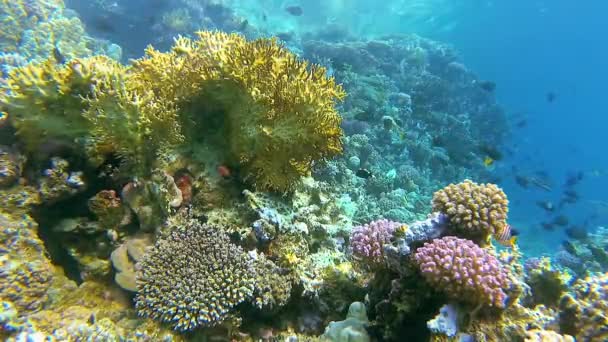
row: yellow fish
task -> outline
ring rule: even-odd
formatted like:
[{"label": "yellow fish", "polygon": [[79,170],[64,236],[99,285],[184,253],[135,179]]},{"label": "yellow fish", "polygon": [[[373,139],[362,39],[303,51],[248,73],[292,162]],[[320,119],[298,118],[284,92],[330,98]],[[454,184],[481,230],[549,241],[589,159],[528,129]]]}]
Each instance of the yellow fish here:
[{"label": "yellow fish", "polygon": [[496,241],[500,244],[506,247],[512,247],[516,244],[517,240],[518,231],[513,228],[508,224],[507,224],[499,231],[494,232],[493,236]]},{"label": "yellow fish", "polygon": [[493,166],[494,161],[495,160],[488,156],[486,156],[483,162],[483,164],[487,167],[491,166],[492,164]]}]

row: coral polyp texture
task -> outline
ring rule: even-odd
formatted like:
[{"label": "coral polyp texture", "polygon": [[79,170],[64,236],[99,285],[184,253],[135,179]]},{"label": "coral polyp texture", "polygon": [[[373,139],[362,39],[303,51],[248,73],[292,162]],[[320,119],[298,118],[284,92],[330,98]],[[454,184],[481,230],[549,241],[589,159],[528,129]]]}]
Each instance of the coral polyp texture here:
[{"label": "coral polyp texture", "polygon": [[483,243],[494,233],[498,233],[503,231],[505,226],[508,212],[508,200],[506,195],[500,188],[493,184],[480,184],[470,181],[469,179],[457,184],[451,184],[440,190],[434,193],[432,203],[433,211],[445,213],[449,218],[450,222],[450,230],[457,236],[473,240],[478,243]]},{"label": "coral polyp texture", "polygon": [[384,245],[390,242],[391,237],[397,228],[403,225],[403,224],[387,220],[377,220],[361,226],[354,227],[350,239],[350,244],[352,251],[354,257],[363,262],[377,265],[383,263],[384,251]]},{"label": "coral polyp texture", "polygon": [[449,297],[473,304],[482,304],[501,308],[505,306],[506,294],[504,290],[510,288],[511,282],[508,274],[503,268],[498,259],[471,241],[451,236],[447,236],[440,239],[436,239],[417,249],[414,258],[424,278],[438,290],[445,292]]},{"label": "coral polyp texture", "polygon": [[49,298],[48,290],[51,286],[54,275],[55,269],[46,255],[43,242],[38,238],[38,225],[29,216],[23,215],[13,217],[0,211],[0,262],[0,300],[10,305],[16,310],[18,315],[25,315],[29,311],[36,311],[42,308]]},{"label": "coral polyp texture", "polygon": [[168,234],[159,238],[153,247],[140,262],[136,275],[136,285],[138,292],[134,301],[138,314],[171,324],[176,330],[185,331],[192,330],[198,327],[208,327],[217,325],[226,319],[235,306],[252,296],[255,279],[253,261],[241,248],[231,243],[228,237],[218,228],[187,219],[172,226]]},{"label": "coral polyp texture", "polygon": [[560,310],[559,320],[560,324],[560,330],[575,337],[577,341],[587,341],[596,342],[608,340],[608,274],[604,273],[591,277],[591,276],[577,280],[572,287],[572,292],[563,296],[559,304]]}]

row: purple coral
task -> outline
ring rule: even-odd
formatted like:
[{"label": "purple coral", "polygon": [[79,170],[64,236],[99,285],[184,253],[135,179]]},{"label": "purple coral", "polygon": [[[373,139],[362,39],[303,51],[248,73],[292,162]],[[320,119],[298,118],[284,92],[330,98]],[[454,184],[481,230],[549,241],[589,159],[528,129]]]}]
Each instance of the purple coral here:
[{"label": "purple coral", "polygon": [[383,219],[381,220],[374,221],[364,225],[353,228],[350,239],[350,244],[353,256],[363,261],[375,264],[383,263],[383,246],[389,242],[395,230],[403,224]]},{"label": "purple coral", "polygon": [[503,290],[510,286],[510,281],[507,273],[496,258],[470,240],[462,239],[451,236],[447,236],[440,239],[436,239],[417,249],[414,258],[426,280],[439,290],[443,291],[449,296],[478,304],[485,304],[498,307],[504,307],[507,296]]}]

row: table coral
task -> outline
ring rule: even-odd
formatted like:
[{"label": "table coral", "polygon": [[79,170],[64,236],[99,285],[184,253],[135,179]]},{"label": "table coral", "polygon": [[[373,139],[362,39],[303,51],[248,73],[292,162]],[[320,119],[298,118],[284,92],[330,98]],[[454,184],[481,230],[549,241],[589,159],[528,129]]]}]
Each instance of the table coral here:
[{"label": "table coral", "polygon": [[451,184],[438,191],[434,194],[432,203],[433,207],[433,211],[445,213],[449,217],[451,230],[458,236],[469,239],[482,244],[493,234],[502,232],[505,228],[508,211],[508,201],[505,193],[494,184],[479,184],[466,180],[458,184]]},{"label": "table coral", "polygon": [[138,292],[135,301],[135,305],[139,314],[173,325],[176,330],[185,331],[201,327],[215,326],[225,320],[235,306],[249,298],[253,292],[255,277],[252,258],[243,252],[241,248],[231,243],[228,237],[218,228],[201,223],[195,220],[186,219],[176,221],[168,234],[158,238],[154,247],[141,261],[136,274],[136,284]]}]

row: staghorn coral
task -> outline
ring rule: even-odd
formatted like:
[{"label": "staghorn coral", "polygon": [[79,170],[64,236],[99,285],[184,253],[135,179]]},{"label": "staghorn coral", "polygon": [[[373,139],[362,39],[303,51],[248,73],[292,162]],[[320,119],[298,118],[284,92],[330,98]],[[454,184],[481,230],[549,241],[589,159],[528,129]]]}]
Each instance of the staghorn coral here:
[{"label": "staghorn coral", "polygon": [[504,308],[507,297],[504,291],[512,285],[507,273],[502,267],[499,261],[492,254],[476,245],[472,241],[451,236],[434,240],[417,249],[414,258],[424,278],[433,286],[455,299],[474,304],[480,304]]},{"label": "staghorn coral", "polygon": [[561,298],[559,305],[560,312],[559,316],[560,332],[574,336],[579,341],[599,342],[608,340],[608,274],[604,273],[591,276],[577,280],[572,287],[572,291]]},{"label": "staghorn coral", "polygon": [[215,326],[226,319],[234,307],[251,296],[253,292],[255,278],[252,258],[245,254],[241,248],[231,243],[228,237],[217,228],[189,219],[178,219],[170,223],[170,230],[166,235],[159,237],[154,246],[140,262],[136,275],[136,284],[138,292],[134,303],[139,315],[149,317],[173,325],[176,330],[185,331],[201,327]]},{"label": "staghorn coral", "polygon": [[480,244],[484,244],[491,235],[496,232],[502,232],[506,223],[508,211],[508,201],[505,193],[494,184],[479,184],[475,183],[470,180],[466,180],[458,184],[451,184],[440,190],[435,193],[432,201],[433,211],[445,213],[449,218],[451,229],[455,235],[472,240]]},{"label": "staghorn coral", "polygon": [[32,152],[44,141],[49,140],[71,146],[75,140],[80,147],[86,151],[94,164],[100,164],[110,154],[115,153],[122,157],[124,167],[128,166],[137,174],[147,174],[152,168],[156,158],[161,150],[169,149],[181,141],[175,111],[166,105],[160,105],[152,96],[151,92],[141,91],[136,93],[127,88],[127,68],[103,55],[89,58],[75,59],[66,64],[57,64],[51,60],[14,69],[10,73],[7,82],[8,93],[0,98],[0,108],[7,113],[22,140]]},{"label": "staghorn coral", "polygon": [[196,123],[183,128],[184,135],[195,140],[204,139],[228,146],[228,153],[225,157],[231,164],[240,165],[243,177],[250,180],[259,188],[286,191],[291,190],[300,178],[310,172],[313,162],[323,160],[341,152],[341,138],[340,118],[334,108],[335,101],[344,98],[344,93],[332,78],[327,78],[324,68],[300,60],[273,39],[261,39],[249,42],[239,35],[216,32],[198,32],[198,40],[179,38],[170,52],[162,53],[150,48],[145,52],[147,56],[133,63],[135,89],[150,89],[159,97],[168,101],[174,101],[180,110],[183,121]]}]

